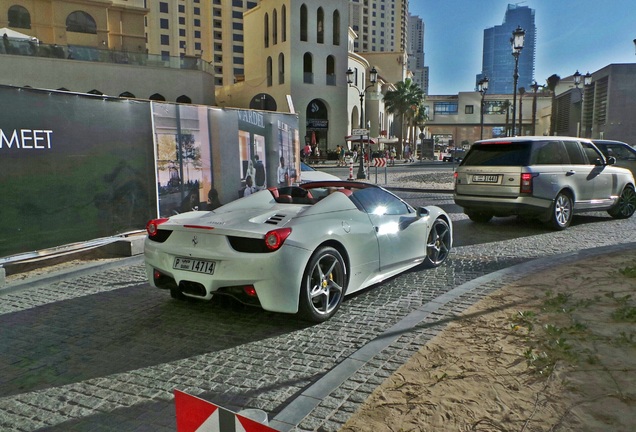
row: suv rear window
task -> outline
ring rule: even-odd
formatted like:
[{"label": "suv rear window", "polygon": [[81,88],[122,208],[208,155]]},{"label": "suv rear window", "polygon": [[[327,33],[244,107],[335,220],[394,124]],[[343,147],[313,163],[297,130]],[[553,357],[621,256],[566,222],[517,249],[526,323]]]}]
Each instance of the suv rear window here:
[{"label": "suv rear window", "polygon": [[474,143],[461,164],[463,166],[525,166],[529,165],[531,150],[531,142],[517,142],[513,143]]}]

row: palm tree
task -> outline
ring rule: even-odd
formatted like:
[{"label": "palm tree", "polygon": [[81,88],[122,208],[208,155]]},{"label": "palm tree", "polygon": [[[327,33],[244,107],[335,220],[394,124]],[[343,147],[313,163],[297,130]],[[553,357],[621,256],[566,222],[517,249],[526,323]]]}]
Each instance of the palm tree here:
[{"label": "palm tree", "polygon": [[550,132],[551,136],[555,134],[556,128],[556,94],[555,90],[561,78],[558,74],[554,74],[546,79],[548,89],[551,91],[552,97],[551,115]]},{"label": "palm tree", "polygon": [[510,114],[510,110],[511,102],[508,100],[504,100],[502,104],[501,105],[500,112],[506,114],[505,127],[505,136],[509,136],[509,131],[508,127]]},{"label": "palm tree", "polygon": [[[428,117],[424,106],[420,103],[414,111],[410,117],[410,123],[409,123],[412,128],[412,133],[410,134],[413,138],[415,144],[416,141],[419,134],[418,131],[423,132]],[[424,149],[420,148],[419,159],[422,160],[423,154],[423,150]],[[413,152],[417,155],[417,148],[414,144]]]},{"label": "palm tree", "polygon": [[407,78],[406,80],[396,83],[395,90],[388,91],[384,96],[385,107],[388,112],[392,113],[401,118],[401,124],[399,130],[398,138],[400,146],[400,152],[401,154],[404,136],[404,128],[407,123],[406,119],[410,109],[415,114],[415,107],[419,107],[424,96],[421,88],[414,83],[411,79]]}]

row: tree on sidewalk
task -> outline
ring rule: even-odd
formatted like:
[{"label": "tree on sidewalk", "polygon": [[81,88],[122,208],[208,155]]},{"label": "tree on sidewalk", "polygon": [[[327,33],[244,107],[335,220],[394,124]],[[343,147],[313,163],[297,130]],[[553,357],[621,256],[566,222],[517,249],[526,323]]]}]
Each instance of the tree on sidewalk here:
[{"label": "tree on sidewalk", "polygon": [[554,136],[556,129],[556,88],[561,78],[558,74],[554,74],[546,79],[548,89],[551,91],[552,99],[551,115],[550,128],[550,133],[549,131],[550,136]]},{"label": "tree on sidewalk", "polygon": [[406,80],[396,83],[396,90],[388,91],[384,96],[385,107],[388,112],[396,115],[400,120],[400,126],[398,132],[398,136],[400,153],[403,154],[403,149],[405,132],[405,128],[408,123],[409,116],[416,114],[416,109],[421,105],[424,95],[423,90],[408,77]]}]

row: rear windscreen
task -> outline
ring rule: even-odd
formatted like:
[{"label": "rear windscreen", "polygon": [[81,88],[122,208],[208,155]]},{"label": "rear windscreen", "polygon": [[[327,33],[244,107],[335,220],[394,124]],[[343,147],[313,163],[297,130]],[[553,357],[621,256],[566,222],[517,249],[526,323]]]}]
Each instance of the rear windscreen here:
[{"label": "rear windscreen", "polygon": [[531,149],[530,143],[492,143],[484,144],[476,143],[471,148],[462,162],[460,166],[525,166],[529,165]]}]

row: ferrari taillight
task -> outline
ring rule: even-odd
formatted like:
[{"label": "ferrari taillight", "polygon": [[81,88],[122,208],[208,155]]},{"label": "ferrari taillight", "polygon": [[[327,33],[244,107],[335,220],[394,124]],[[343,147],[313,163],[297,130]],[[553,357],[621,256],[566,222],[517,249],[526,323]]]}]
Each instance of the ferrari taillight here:
[{"label": "ferrari taillight", "polygon": [[268,232],[265,236],[264,241],[265,239],[265,244],[268,249],[274,251],[280,248],[283,244],[285,240],[291,233],[291,228],[280,228]]},{"label": "ferrari taillight", "polygon": [[523,173],[521,174],[521,178],[520,193],[522,193],[531,194],[533,189],[533,174],[531,173]]},{"label": "ferrari taillight", "polygon": [[166,218],[157,218],[159,219],[154,219],[149,221],[146,225],[146,230],[148,234],[148,236],[152,237],[156,235],[158,231],[158,226],[168,221],[170,219]]}]

